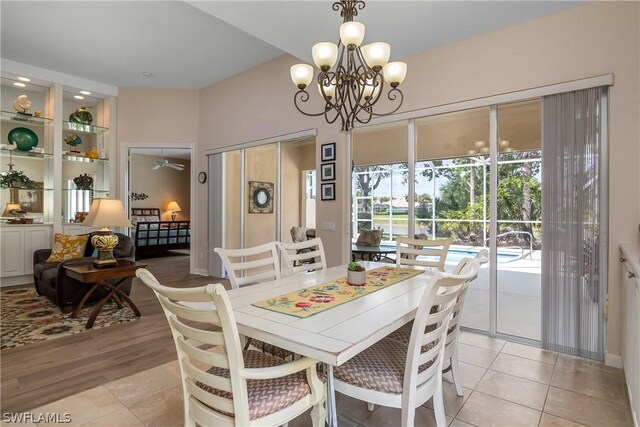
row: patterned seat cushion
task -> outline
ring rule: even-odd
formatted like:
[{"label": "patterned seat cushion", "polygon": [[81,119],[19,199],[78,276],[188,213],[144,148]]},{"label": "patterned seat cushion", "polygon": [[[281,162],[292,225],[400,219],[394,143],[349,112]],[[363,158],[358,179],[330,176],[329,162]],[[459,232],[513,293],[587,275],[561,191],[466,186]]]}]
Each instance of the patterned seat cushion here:
[{"label": "patterned seat cushion", "polygon": [[[259,419],[284,409],[292,405],[311,393],[306,377],[306,373],[304,370],[294,374],[278,378],[263,380],[247,380],[247,386],[250,420]],[[255,350],[243,350],[244,363],[246,368],[260,368],[276,366],[285,363],[280,359]],[[230,399],[234,398],[232,393],[219,390],[197,382],[199,387],[215,395]],[[229,370],[212,366],[207,372],[219,376],[230,378]],[[234,415],[220,411],[229,417]]]},{"label": "patterned seat cushion", "polygon": [[[366,350],[360,353],[343,365],[334,370],[335,379],[358,387],[390,394],[401,394],[403,389],[404,372],[407,355],[407,349],[408,343],[403,343],[388,338],[384,338]],[[419,373],[425,370],[433,363],[429,361],[419,367]]]}]

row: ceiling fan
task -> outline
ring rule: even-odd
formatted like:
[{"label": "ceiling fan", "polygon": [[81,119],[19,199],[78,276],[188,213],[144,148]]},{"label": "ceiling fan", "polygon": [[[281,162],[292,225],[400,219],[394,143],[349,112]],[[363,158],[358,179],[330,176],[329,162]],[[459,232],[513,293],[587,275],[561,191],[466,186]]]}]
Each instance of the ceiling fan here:
[{"label": "ceiling fan", "polygon": [[163,151],[163,149],[161,149],[161,159],[156,160],[156,164],[154,165],[153,170],[155,170],[159,169],[163,167],[168,167],[174,169],[174,170],[183,171],[185,167],[183,164],[174,163],[164,158]]}]

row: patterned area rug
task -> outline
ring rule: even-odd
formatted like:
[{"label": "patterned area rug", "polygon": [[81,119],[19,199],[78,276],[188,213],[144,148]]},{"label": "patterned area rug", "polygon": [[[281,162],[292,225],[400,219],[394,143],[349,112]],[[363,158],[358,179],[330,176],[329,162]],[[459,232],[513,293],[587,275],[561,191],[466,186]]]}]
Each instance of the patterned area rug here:
[{"label": "patterned area rug", "polygon": [[[45,296],[39,296],[33,288],[21,288],[0,291],[0,349],[12,348],[39,341],[80,333],[86,331],[85,325],[95,305],[90,305],[82,310],[76,318],[72,318],[70,313],[65,314]],[[103,308],[96,320],[92,329],[102,328],[113,324],[127,322],[136,319],[135,315],[129,307],[120,310],[114,302],[110,301]]]}]

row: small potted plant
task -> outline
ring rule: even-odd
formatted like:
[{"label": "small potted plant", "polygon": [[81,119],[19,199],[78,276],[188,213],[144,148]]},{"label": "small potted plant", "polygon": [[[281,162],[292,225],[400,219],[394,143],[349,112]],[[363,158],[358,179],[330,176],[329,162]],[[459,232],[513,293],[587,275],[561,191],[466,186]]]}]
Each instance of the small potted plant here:
[{"label": "small potted plant", "polygon": [[366,271],[364,267],[357,262],[350,262],[348,265],[347,277],[347,281],[350,285],[357,286],[361,286],[366,284]]},{"label": "small potted plant", "polygon": [[35,183],[29,178],[21,171],[9,170],[11,171],[4,172],[0,174],[0,188],[35,188]]}]

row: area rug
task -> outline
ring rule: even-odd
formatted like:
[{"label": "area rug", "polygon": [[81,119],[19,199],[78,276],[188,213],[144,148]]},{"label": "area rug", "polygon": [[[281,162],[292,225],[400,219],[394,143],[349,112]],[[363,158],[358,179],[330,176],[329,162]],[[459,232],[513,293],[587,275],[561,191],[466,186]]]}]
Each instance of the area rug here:
[{"label": "area rug", "polygon": [[[84,307],[76,318],[72,318],[70,313],[65,314],[45,296],[39,296],[33,288],[21,288],[0,291],[0,349],[17,347],[31,343],[79,333],[87,331],[85,325],[95,305]],[[137,319],[129,306],[119,310],[115,302],[111,301],[105,305],[95,321],[93,328],[88,330],[101,328],[115,324],[127,322]]]}]

